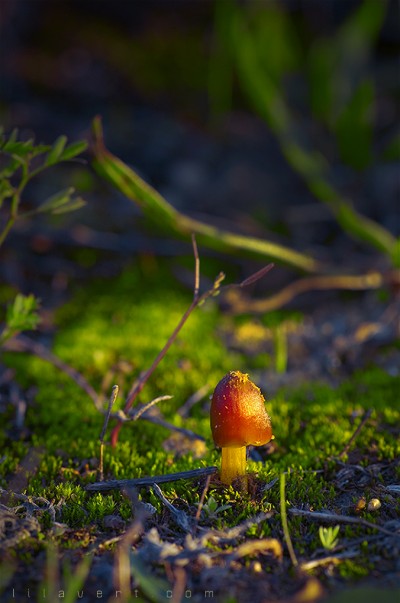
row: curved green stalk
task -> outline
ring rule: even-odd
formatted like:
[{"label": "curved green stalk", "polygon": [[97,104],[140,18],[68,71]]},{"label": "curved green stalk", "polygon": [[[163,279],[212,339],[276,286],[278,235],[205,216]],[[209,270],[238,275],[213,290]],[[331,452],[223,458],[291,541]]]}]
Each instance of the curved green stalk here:
[{"label": "curved green stalk", "polygon": [[118,158],[110,153],[104,146],[102,126],[100,118],[96,118],[93,122],[93,131],[94,141],[93,148],[94,156],[93,165],[97,172],[108,180],[128,198],[136,203],[151,222],[155,223],[164,230],[172,231],[177,236],[188,236],[195,232],[198,241],[204,245],[223,252],[242,251],[254,256],[259,256],[290,265],[307,272],[315,272],[321,269],[320,264],[313,258],[284,246],[267,240],[242,235],[219,229],[215,226],[193,219],[179,212],[172,206],[154,189],[144,181],[130,168]]}]

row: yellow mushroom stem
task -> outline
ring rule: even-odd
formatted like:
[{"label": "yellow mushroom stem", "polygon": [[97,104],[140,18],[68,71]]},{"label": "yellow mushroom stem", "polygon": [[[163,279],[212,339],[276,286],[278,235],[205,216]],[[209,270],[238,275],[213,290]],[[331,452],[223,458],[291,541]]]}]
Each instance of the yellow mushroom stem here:
[{"label": "yellow mushroom stem", "polygon": [[220,474],[220,478],[223,483],[230,485],[234,479],[245,476],[246,472],[246,446],[242,446],[240,447],[222,447],[221,469]]}]

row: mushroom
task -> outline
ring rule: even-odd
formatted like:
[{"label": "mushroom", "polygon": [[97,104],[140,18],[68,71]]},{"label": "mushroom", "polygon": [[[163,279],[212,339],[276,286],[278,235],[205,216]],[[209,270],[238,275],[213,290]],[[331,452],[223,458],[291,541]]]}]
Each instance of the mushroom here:
[{"label": "mushroom", "polygon": [[252,445],[259,446],[267,443],[273,438],[271,422],[264,405],[264,398],[259,388],[249,379],[248,375],[237,371],[231,371],[220,380],[214,391],[211,404],[210,419],[212,433],[215,445],[221,447],[222,452],[220,478],[222,482],[229,485],[235,479],[246,475],[246,445]]}]

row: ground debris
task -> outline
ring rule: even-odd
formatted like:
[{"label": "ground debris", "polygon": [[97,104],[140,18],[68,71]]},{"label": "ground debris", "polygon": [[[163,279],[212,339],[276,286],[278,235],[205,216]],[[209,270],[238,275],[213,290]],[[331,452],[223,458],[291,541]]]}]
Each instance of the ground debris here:
[{"label": "ground debris", "polygon": [[13,510],[9,510],[5,506],[1,505],[0,512],[0,550],[14,549],[18,544],[27,538],[32,537],[36,537],[40,531],[40,524],[38,520],[35,516],[29,514],[25,517],[18,516]]},{"label": "ground debris", "polygon": [[56,521],[56,516],[59,510],[59,506],[54,506],[53,503],[42,497],[29,496],[5,490],[0,488],[0,495],[8,500],[17,500],[21,503],[12,507],[0,503],[0,549],[12,549],[23,540],[30,536],[37,537],[42,528],[39,519],[46,513],[52,528],[59,536],[68,526]]}]

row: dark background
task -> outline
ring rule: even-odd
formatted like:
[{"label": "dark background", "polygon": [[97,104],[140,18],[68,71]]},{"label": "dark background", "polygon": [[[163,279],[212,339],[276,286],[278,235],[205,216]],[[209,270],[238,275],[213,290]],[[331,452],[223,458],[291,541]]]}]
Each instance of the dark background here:
[{"label": "dark background", "polygon": [[[379,262],[373,249],[353,241],[337,225],[327,208],[315,199],[302,180],[288,164],[270,127],[258,117],[239,79],[236,66],[228,61],[224,69],[224,40],[216,19],[216,8],[226,0],[134,1],[1,0],[1,92],[0,119],[7,131],[19,126],[22,138],[34,135],[38,142],[52,143],[61,133],[73,140],[89,136],[91,118],[98,114],[103,116],[107,146],[155,186],[173,205],[184,212],[232,230],[268,238],[308,252],[334,264],[366,268]],[[358,170],[341,159],[329,132],[310,106],[309,55],[321,38],[336,40],[347,19],[362,5],[357,1],[285,1],[278,4],[262,0],[238,3],[246,13],[276,11],[282,13],[290,32],[265,44],[266,60],[278,64],[288,45],[298,58],[288,60],[279,84],[300,132],[329,162],[337,188],[354,202],[355,207],[399,235],[399,171],[395,155],[385,154],[398,128],[399,69],[398,54],[398,2],[387,2],[385,18],[376,40],[371,42],[359,73],[352,74],[348,81],[368,78],[373,84],[375,93],[369,118],[373,131],[369,160]],[[94,176],[89,166],[76,163],[45,175],[29,188],[23,202],[29,210],[59,188],[73,184],[89,203],[84,209],[58,221],[41,217],[19,223],[7,242],[8,273],[2,275],[24,289],[31,287],[25,273],[32,271],[54,273],[57,261],[65,264],[64,271],[70,271],[71,249],[96,249],[99,255],[83,262],[100,274],[112,272],[138,251],[170,256],[190,251],[190,246],[154,234],[150,225],[143,224],[135,207]],[[351,55],[342,64],[353,64]],[[19,265],[22,256],[25,262],[25,270]]]}]

